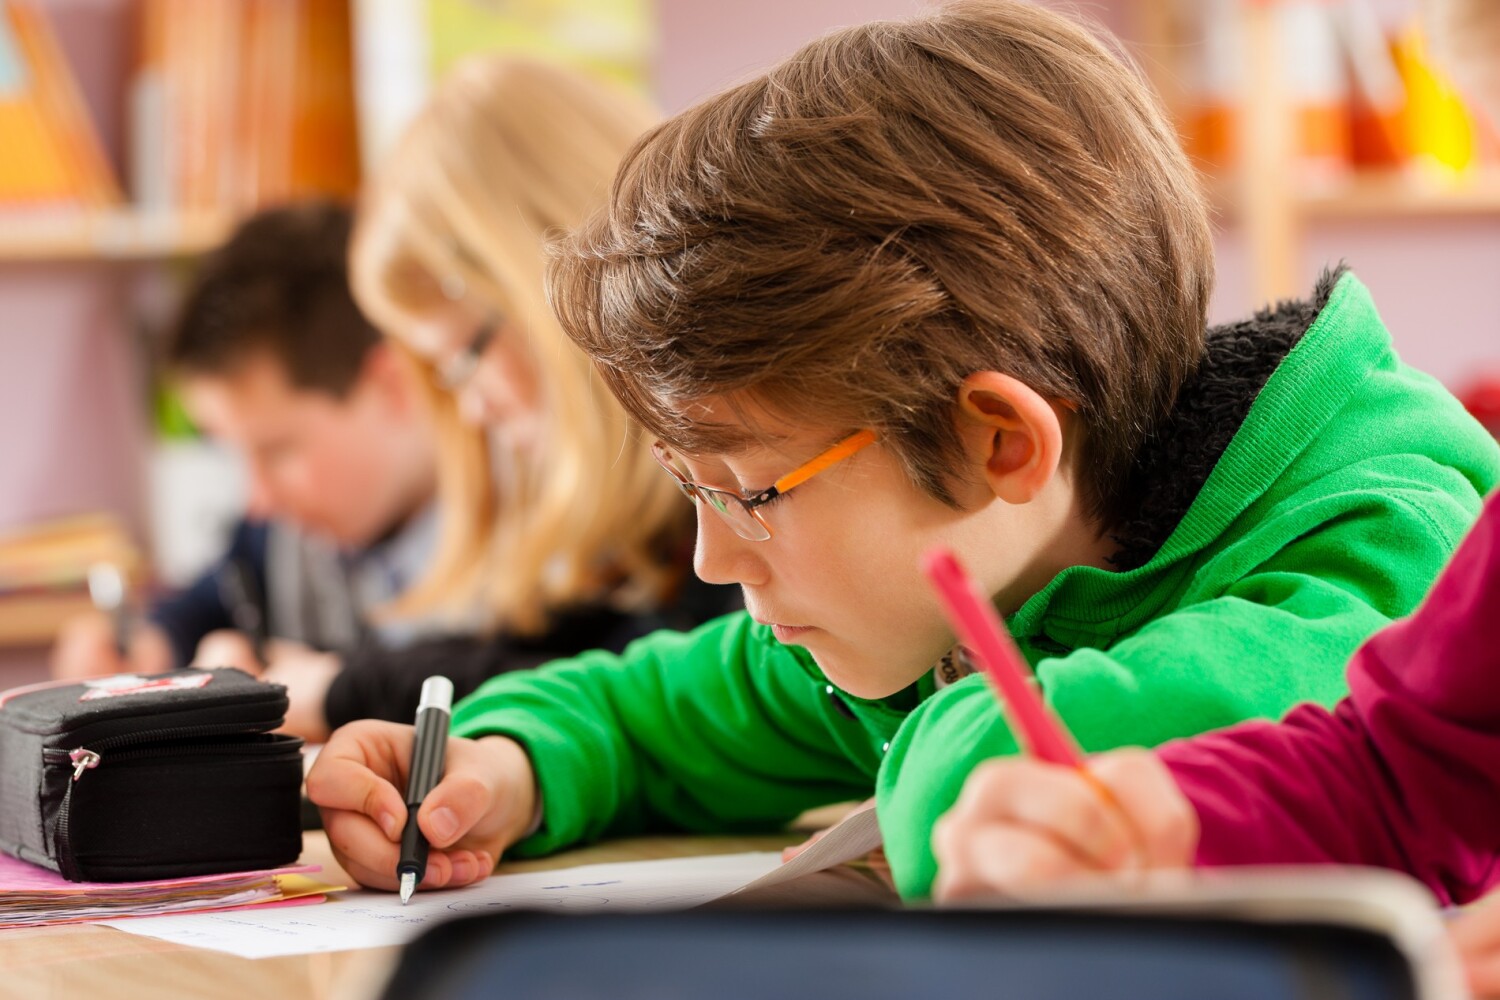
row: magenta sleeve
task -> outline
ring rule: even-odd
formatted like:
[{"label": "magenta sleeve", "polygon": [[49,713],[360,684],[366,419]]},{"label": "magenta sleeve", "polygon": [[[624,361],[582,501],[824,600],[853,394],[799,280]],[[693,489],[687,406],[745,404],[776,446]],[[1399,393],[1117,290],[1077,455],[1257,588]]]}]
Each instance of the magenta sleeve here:
[{"label": "magenta sleeve", "polygon": [[1416,614],[1379,632],[1358,651],[1349,666],[1350,695],[1331,711],[1312,705],[1299,706],[1282,723],[1257,722],[1164,745],[1159,752],[1199,814],[1202,830],[1197,859],[1201,865],[1330,863],[1370,865],[1403,870],[1427,884],[1444,903],[1466,903],[1500,881],[1500,636],[1500,497],[1492,499]]}]

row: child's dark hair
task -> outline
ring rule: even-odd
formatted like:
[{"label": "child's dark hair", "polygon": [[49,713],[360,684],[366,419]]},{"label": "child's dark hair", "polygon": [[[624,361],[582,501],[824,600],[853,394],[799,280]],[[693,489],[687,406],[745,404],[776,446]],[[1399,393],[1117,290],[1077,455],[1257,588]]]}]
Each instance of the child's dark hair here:
[{"label": "child's dark hair", "polygon": [[1132,507],[1129,472],[1143,443],[1169,412],[1184,378],[1200,360],[1214,263],[1207,213],[1192,171],[1156,98],[1134,70],[1080,25],[1033,3],[969,0],[903,20],[852,27],[815,41],[769,72],[685,111],[642,138],[620,169],[607,209],[558,248],[550,273],[550,292],[566,331],[593,358],[605,382],[648,431],[687,451],[733,447],[733,433],[694,421],[694,402],[718,395],[813,427],[874,429],[920,487],[948,503],[962,452],[952,416],[960,381],[976,371],[1004,371],[1076,411],[1081,428],[1074,457],[1088,513],[1110,526]]},{"label": "child's dark hair", "polygon": [[230,376],[253,355],[268,355],[283,364],[289,381],[296,388],[321,391],[341,399],[355,383],[368,351],[381,337],[356,306],[349,290],[346,259],[353,216],[347,206],[318,201],[266,210],[246,220],[223,246],[204,256],[168,342],[167,364],[180,375]]}]

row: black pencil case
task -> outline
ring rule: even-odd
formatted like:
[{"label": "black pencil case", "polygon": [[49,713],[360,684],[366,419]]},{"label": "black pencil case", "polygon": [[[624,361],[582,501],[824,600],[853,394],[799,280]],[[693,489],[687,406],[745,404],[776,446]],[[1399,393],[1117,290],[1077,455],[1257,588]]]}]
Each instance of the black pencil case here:
[{"label": "black pencil case", "polygon": [[118,882],[194,876],[273,867],[296,861],[301,851],[299,792],[302,776],[300,738],[269,732],[282,724],[288,703],[285,687],[262,683],[240,671],[188,669],[159,675],[118,675],[78,683],[34,685],[0,693],[0,850],[78,881]]}]

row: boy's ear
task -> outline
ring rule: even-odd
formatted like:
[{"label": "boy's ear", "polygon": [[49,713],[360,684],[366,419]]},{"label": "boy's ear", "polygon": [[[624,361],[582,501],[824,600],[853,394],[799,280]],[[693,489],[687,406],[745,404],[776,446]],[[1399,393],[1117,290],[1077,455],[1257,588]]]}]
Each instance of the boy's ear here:
[{"label": "boy's ear", "polygon": [[1064,438],[1061,420],[1055,406],[1022,381],[996,371],[974,372],[962,382],[957,393],[958,430],[972,469],[983,467],[984,477],[996,497],[1012,505],[1031,502],[1053,478],[1061,464]]},{"label": "boy's ear", "polygon": [[417,385],[407,363],[389,344],[382,340],[368,348],[361,362],[358,378],[359,383],[374,390],[398,413],[404,413],[414,405]]}]

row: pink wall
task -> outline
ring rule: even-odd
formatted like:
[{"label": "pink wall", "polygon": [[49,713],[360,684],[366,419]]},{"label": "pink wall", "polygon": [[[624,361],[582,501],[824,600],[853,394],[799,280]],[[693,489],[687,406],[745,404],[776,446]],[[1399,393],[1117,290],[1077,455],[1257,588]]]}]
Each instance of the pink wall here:
[{"label": "pink wall", "polygon": [[119,512],[137,529],[143,524],[146,405],[136,339],[129,323],[124,276],[107,265],[27,266],[0,266],[0,457],[0,528],[75,512],[103,509]]},{"label": "pink wall", "polygon": [[[144,474],[146,399],[130,300],[128,268],[99,263],[17,264],[0,264],[0,470],[0,528],[83,510],[107,509],[120,513],[139,534],[145,522]],[[45,0],[44,7],[64,49],[109,154],[118,167],[123,154],[124,86],[135,37],[129,0]]]},{"label": "pink wall", "polygon": [[[1500,212],[1466,219],[1404,219],[1320,224],[1306,236],[1301,270],[1309,288],[1324,262],[1346,259],[1370,286],[1405,360],[1458,387],[1477,370],[1500,370]],[[836,26],[910,14],[924,6],[922,0],[761,0],[755,3],[707,3],[702,0],[658,0],[661,48],[657,69],[658,94],[667,110],[677,110],[788,55],[802,43]],[[1259,305],[1253,298],[1242,238],[1232,231],[1219,236],[1219,282],[1210,315],[1216,321],[1244,315]],[[1099,0],[1074,7],[1116,31],[1128,31],[1127,0]]]},{"label": "pink wall", "polygon": [[656,66],[655,88],[658,99],[667,111],[674,112],[778,61],[812,38],[841,26],[910,15],[923,7],[921,0],[761,0],[726,3],[697,0],[658,0],[659,55]]},{"label": "pink wall", "polygon": [[[1368,284],[1402,359],[1460,390],[1480,375],[1500,376],[1500,213],[1457,219],[1405,219],[1323,222],[1311,230],[1304,241],[1299,272],[1309,290],[1322,268],[1344,260]],[[1218,238],[1218,282],[1210,319],[1218,321],[1242,315],[1254,306],[1245,247],[1240,234],[1231,231]]]}]

